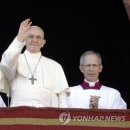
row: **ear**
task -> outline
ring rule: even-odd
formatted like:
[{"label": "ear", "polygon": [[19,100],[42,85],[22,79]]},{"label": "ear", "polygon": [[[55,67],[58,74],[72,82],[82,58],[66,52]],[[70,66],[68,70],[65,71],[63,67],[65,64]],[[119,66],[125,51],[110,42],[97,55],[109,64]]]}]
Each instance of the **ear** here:
[{"label": "ear", "polygon": [[83,66],[81,65],[80,64],[79,68],[81,72],[82,74],[83,72]]},{"label": "ear", "polygon": [[43,40],[42,47],[46,44],[46,40],[44,38]]},{"label": "ear", "polygon": [[100,65],[100,72],[102,72],[103,66],[104,65]]}]

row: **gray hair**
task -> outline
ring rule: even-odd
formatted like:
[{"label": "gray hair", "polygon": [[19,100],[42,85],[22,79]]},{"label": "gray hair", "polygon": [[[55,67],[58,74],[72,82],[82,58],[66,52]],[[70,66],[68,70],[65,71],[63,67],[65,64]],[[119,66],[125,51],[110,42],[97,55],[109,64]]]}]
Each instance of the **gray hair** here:
[{"label": "gray hair", "polygon": [[84,65],[84,58],[86,55],[90,55],[93,54],[97,56],[100,64],[102,64],[102,60],[101,56],[98,52],[91,50],[90,51],[86,51],[81,55],[80,60],[80,65]]}]

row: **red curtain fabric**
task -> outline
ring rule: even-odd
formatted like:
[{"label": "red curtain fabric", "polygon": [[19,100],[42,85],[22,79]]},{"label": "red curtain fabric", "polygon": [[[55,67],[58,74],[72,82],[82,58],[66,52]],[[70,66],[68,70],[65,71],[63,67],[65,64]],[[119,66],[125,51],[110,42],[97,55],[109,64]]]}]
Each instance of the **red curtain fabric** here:
[{"label": "red curtain fabric", "polygon": [[108,110],[100,109],[96,110],[84,109],[78,109],[50,108],[43,108],[25,107],[14,107],[10,108],[0,108],[0,130],[44,130],[42,129],[48,130],[52,130],[50,129],[57,130],[105,130],[130,130],[130,110]]}]

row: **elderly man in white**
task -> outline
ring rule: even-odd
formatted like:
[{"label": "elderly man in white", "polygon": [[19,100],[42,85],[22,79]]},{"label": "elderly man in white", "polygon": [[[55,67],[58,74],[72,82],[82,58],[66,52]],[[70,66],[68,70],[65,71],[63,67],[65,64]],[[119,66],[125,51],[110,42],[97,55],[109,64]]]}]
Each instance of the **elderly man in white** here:
[{"label": "elderly man in white", "polygon": [[[62,66],[57,62],[51,59],[46,57],[41,54],[41,48],[45,46],[46,41],[44,35],[44,31],[38,26],[31,26],[32,22],[30,19],[25,19],[27,20],[22,21],[19,29],[18,34],[13,41],[9,46],[5,52],[3,53],[1,62],[3,71],[5,75],[9,82],[10,86],[11,102],[10,106],[12,107],[17,106],[23,106],[44,107],[68,107],[67,101],[67,97],[69,94],[69,89],[68,85]],[[26,50],[22,53],[24,46],[26,47]]]},{"label": "elderly man in white", "polygon": [[70,108],[74,108],[99,109],[127,109],[127,105],[125,101],[123,100],[119,91],[113,88],[102,85],[99,81],[99,75],[103,68],[102,61],[101,57],[99,53],[94,51],[85,51],[80,58],[80,71],[82,72],[84,76],[84,80],[82,84],[75,86],[70,87],[71,94],[68,99],[69,105]]}]

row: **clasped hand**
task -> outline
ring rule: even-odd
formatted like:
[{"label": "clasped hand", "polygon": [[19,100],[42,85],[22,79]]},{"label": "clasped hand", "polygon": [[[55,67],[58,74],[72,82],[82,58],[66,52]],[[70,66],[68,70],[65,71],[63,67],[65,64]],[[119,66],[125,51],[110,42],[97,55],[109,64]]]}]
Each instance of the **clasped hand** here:
[{"label": "clasped hand", "polygon": [[99,98],[102,98],[99,96],[94,96],[90,95],[90,99],[89,108],[92,109],[98,109],[98,106]]}]

